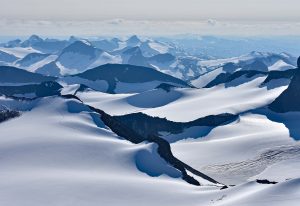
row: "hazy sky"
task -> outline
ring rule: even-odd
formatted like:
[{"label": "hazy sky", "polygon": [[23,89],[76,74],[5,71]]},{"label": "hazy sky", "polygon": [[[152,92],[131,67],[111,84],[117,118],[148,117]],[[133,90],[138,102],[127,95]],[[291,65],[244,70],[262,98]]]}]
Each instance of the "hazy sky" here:
[{"label": "hazy sky", "polygon": [[[271,33],[278,34],[300,34],[299,21],[300,23],[300,0],[0,0],[0,34],[5,35],[37,32],[58,34],[60,33],[65,34],[73,32],[78,33],[92,34],[100,32],[108,33],[119,32],[128,33],[132,32],[143,33],[147,33],[147,27],[150,33],[202,33],[221,33],[252,34],[265,34]],[[290,29],[290,31],[280,31],[283,29]]]}]

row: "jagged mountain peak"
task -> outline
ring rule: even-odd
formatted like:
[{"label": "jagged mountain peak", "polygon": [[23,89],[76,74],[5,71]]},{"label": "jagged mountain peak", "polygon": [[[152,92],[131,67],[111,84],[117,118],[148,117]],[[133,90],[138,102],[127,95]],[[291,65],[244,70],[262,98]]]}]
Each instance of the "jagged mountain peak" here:
[{"label": "jagged mountain peak", "polygon": [[134,35],[132,36],[126,41],[128,45],[137,45],[141,43],[141,41],[138,37],[137,35]]},{"label": "jagged mountain peak", "polygon": [[127,54],[129,55],[132,54],[138,54],[136,53],[142,54],[140,47],[136,46],[135,47],[129,48],[122,53]]},{"label": "jagged mountain peak", "polygon": [[77,40],[65,48],[63,49],[62,53],[71,52],[78,53],[82,53],[89,54],[94,53],[94,52],[96,49],[91,43],[86,40]]},{"label": "jagged mountain peak", "polygon": [[43,39],[39,37],[40,36],[33,34],[35,35],[31,35],[28,40],[31,41],[43,41]]},{"label": "jagged mountain peak", "polygon": [[28,39],[22,42],[22,47],[28,47],[32,46],[37,43],[45,41],[37,35],[31,35]]},{"label": "jagged mountain peak", "polygon": [[70,36],[68,41],[71,43],[75,43],[74,42],[79,40],[81,38],[78,38],[74,36]]}]

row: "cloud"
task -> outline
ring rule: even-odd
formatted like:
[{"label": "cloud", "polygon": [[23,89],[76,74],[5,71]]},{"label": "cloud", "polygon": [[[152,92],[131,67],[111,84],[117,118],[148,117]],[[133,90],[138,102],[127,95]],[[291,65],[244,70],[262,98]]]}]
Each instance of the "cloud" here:
[{"label": "cloud", "polygon": [[123,23],[124,23],[125,20],[123,19],[113,19],[106,22],[109,24],[115,25],[119,25]]},{"label": "cloud", "polygon": [[97,21],[73,21],[25,20],[20,19],[16,20],[0,19],[1,36],[20,36],[31,35],[33,33],[46,36],[67,36],[71,35],[102,36],[121,36],[135,34],[149,36],[158,35],[156,36],[183,34],[212,35],[234,35],[238,36],[269,35],[300,35],[300,22],[256,22],[234,21],[223,21],[211,19],[200,21],[168,21],[138,20],[116,19]]},{"label": "cloud", "polygon": [[213,19],[209,19],[207,20],[207,24],[208,24],[212,26],[214,26],[218,23],[217,20]]}]

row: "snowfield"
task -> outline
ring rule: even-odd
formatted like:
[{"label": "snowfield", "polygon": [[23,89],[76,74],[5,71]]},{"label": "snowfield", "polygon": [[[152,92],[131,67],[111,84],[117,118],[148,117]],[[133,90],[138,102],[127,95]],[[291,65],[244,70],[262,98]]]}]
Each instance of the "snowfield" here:
[{"label": "snowfield", "polygon": [[0,51],[0,74],[0,206],[114,206],[118,205],[143,206],[254,206],[300,206],[300,129],[299,125],[300,113],[300,60],[286,53],[253,52],[237,57],[218,59],[201,54],[193,55],[175,44],[149,39],[139,39],[136,35],[126,39],[83,39],[72,36],[69,40],[43,39],[35,35],[24,41],[16,40],[1,44]]},{"label": "snowfield", "polygon": [[23,58],[27,55],[31,53],[41,53],[41,52],[37,50],[32,48],[33,47],[22,48],[24,47],[16,47],[12,48],[0,47],[0,50],[15,56],[19,58]]},{"label": "snowfield", "polygon": [[[96,107],[104,110],[110,114],[115,115],[121,115],[134,112],[142,112],[148,115],[164,118],[177,122],[187,122],[202,117],[215,114],[228,113],[236,114],[253,109],[264,106],[270,103],[283,91],[288,87],[284,86],[269,90],[266,87],[258,87],[265,80],[265,76],[260,78],[257,78],[250,82],[234,87],[227,88],[221,85],[212,88],[194,89],[176,89],[169,92],[164,92],[160,90],[147,91],[143,93],[127,95],[121,94],[117,94],[111,95],[103,93],[97,92],[79,93],[78,95],[83,101]],[[139,103],[132,100],[134,99],[140,99]],[[144,100],[148,104],[142,103]],[[149,100],[144,99],[147,96]]]},{"label": "snowfield", "polygon": [[212,186],[204,186],[200,187],[189,185],[181,180],[163,175],[159,177],[152,177],[138,170],[136,164],[136,154],[142,151],[149,150],[149,145],[143,144],[135,145],[117,136],[106,127],[96,114],[75,100],[66,100],[61,98],[52,97],[36,101],[34,110],[24,112],[21,117],[0,124],[1,136],[0,150],[1,154],[0,177],[1,181],[0,190],[0,202],[4,205],[94,205],[104,204],[109,205],[119,205],[125,203],[131,205],[186,205],[266,205],[270,202],[274,205],[282,205],[282,202],[291,205],[296,205],[299,200],[300,179],[294,179],[275,185],[266,185],[250,182],[225,190]]},{"label": "snowfield", "polygon": [[[261,155],[272,149],[280,153],[282,147],[293,146],[298,144],[290,137],[288,129],[282,124],[271,121],[265,116],[248,113],[241,116],[239,120],[224,126],[220,126],[214,129],[206,136],[200,139],[189,139],[180,141],[172,144],[172,152],[178,157],[201,171],[204,171],[217,179],[221,179],[228,184],[240,184],[253,176],[257,175],[265,169],[271,164],[278,162],[285,158],[289,159],[294,158],[300,155],[299,150],[290,155],[290,152],[282,153],[282,159],[278,158],[273,160],[267,159],[264,162]],[[279,170],[277,174],[278,178],[282,175]],[[300,149],[300,144],[296,147]],[[198,158],[202,157],[206,158]]]}]

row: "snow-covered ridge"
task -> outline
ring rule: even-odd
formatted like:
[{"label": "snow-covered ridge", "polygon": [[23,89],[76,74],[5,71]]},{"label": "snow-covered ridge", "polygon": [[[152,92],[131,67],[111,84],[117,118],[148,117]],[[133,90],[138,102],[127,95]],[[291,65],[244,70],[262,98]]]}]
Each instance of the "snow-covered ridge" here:
[{"label": "snow-covered ridge", "polygon": [[[256,61],[260,61],[267,66],[269,71],[290,69],[295,66],[295,57],[285,53],[278,54],[263,52],[252,52],[248,54],[237,57],[224,59],[212,59],[207,56],[191,55],[174,42],[166,42],[147,38],[143,39],[136,36],[132,36],[125,40],[116,38],[110,39],[89,40],[77,37],[72,37],[68,40],[44,39],[34,35],[24,41],[17,41],[9,42],[0,47],[0,51],[15,56],[14,60],[7,57],[2,60],[2,65],[18,66],[31,71],[41,72],[44,74],[49,74],[57,76],[68,74],[74,74],[89,69],[109,63],[120,63],[151,67],[178,78],[185,80],[193,79],[212,70],[230,63],[235,64],[236,69],[247,67]],[[25,56],[34,53],[49,54],[54,58],[48,59],[40,59],[40,61],[28,62],[24,67],[18,63],[24,61]],[[56,65],[51,73],[46,72],[45,67],[49,64]]]},{"label": "snow-covered ridge", "polygon": [[[235,58],[216,60],[204,60],[197,56],[175,52],[173,45],[149,39],[142,39],[136,36],[124,40],[114,39],[89,41],[74,37],[64,41],[49,40],[33,36],[27,40],[11,42],[3,47],[3,58],[13,58],[0,67],[0,201],[9,206],[22,205],[38,206],[43,205],[141,205],[226,205],[230,206],[251,205],[285,205],[298,206],[300,195],[300,145],[299,71],[300,60],[297,66],[294,58],[287,54],[280,54],[255,52]],[[11,57],[8,51],[16,48],[25,52],[26,48],[33,48],[35,52],[30,52],[22,57],[16,54]],[[115,60],[115,64],[96,65]],[[196,77],[189,81],[181,80],[191,76]],[[130,62],[144,65],[131,65],[126,63]],[[179,79],[171,75],[183,76]]]}]

